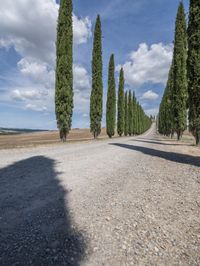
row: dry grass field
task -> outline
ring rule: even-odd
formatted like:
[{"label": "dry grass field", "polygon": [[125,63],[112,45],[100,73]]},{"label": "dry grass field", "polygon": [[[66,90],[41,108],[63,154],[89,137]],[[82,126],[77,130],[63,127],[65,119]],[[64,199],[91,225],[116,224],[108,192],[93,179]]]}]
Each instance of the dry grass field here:
[{"label": "dry grass field", "polygon": [[[33,147],[40,145],[44,145],[55,144],[61,143],[59,138],[59,134],[58,131],[40,131],[42,132],[26,133],[16,134],[0,135],[0,149],[10,149],[14,148]],[[67,140],[67,142],[85,141],[94,139],[89,129],[72,129],[69,134]],[[177,142],[175,143],[180,144],[181,147],[187,148],[187,152],[189,152],[190,147],[194,146],[194,139],[192,135],[187,131],[185,131],[181,142]],[[101,134],[98,139],[103,139],[108,138],[106,132],[106,128],[102,128],[102,130]],[[173,140],[163,136],[161,137],[167,140],[167,139],[172,141],[176,140],[176,136],[174,136]],[[184,146],[182,146],[182,144],[187,144]],[[197,151],[199,152],[199,150],[197,147]],[[191,150],[194,152],[194,149]]]},{"label": "dry grass field", "polygon": [[[28,133],[16,134],[4,135],[0,135],[0,149],[4,149],[22,147],[42,145],[47,144],[58,143],[60,142],[59,138],[59,134],[58,131],[45,131],[43,132]],[[75,129],[71,130],[67,140],[68,141],[72,142],[77,141],[89,140],[93,139],[93,137],[89,129]],[[101,133],[100,138],[105,138],[107,137],[105,128],[103,128]]]}]

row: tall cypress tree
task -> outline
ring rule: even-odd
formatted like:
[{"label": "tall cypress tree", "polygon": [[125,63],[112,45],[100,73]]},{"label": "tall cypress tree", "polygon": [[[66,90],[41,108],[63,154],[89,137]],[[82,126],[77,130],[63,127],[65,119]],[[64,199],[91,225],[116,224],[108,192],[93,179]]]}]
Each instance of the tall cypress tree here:
[{"label": "tall cypress tree", "polygon": [[173,100],[174,82],[174,60],[173,58],[172,63],[169,72],[167,86],[167,94],[166,99],[167,97],[167,103],[168,115],[169,123],[168,125],[170,129],[171,138],[173,138],[174,134],[174,122],[173,105]]},{"label": "tall cypress tree", "polygon": [[174,81],[173,74],[174,70],[173,61],[169,72],[167,84],[165,89],[163,97],[160,105],[159,116],[159,133],[163,134],[164,135],[169,136],[170,134],[173,135],[174,129],[174,122],[172,106],[172,95],[174,88]]},{"label": "tall cypress tree", "polygon": [[127,136],[128,134],[128,93],[126,90],[125,97],[125,122],[124,131],[124,135]]},{"label": "tall cypress tree", "polygon": [[124,128],[125,112],[124,91],[124,72],[122,67],[120,71],[119,81],[118,98],[118,116],[117,125],[117,129],[119,136],[122,136],[124,132]]},{"label": "tall cypress tree", "polygon": [[96,139],[101,132],[102,111],[103,107],[103,91],[102,70],[103,65],[102,60],[102,41],[101,22],[100,17],[98,14],[96,21],[94,36],[93,50],[92,67],[92,88],[90,100],[90,130]]},{"label": "tall cypress tree", "polygon": [[173,108],[174,124],[174,128],[177,134],[177,139],[180,140],[183,132],[186,128],[187,112],[187,37],[186,24],[184,7],[182,2],[180,2],[177,15],[176,22],[175,36],[174,49],[174,78],[173,101]]},{"label": "tall cypress tree", "polygon": [[133,135],[137,134],[136,133],[137,121],[136,120],[137,116],[136,111],[137,113],[136,106],[136,101],[135,92],[133,92],[132,100],[133,104],[132,102],[133,114]]},{"label": "tall cypress tree", "polygon": [[138,134],[141,134],[141,130],[142,132],[141,127],[142,122],[141,117],[141,107],[138,101]]},{"label": "tall cypress tree", "polygon": [[140,106],[139,102],[136,103],[136,107],[137,113],[136,112],[137,120],[137,134],[139,135],[141,132],[141,123],[140,110]]},{"label": "tall cypress tree", "polygon": [[188,33],[188,81],[189,103],[189,114],[190,130],[194,136],[196,140],[196,144],[200,146],[200,2],[196,0],[190,0],[189,22]]},{"label": "tall cypress tree", "polygon": [[69,132],[71,128],[72,121],[73,107],[73,40],[72,17],[72,0],[61,0],[60,4],[57,31],[56,54],[57,58],[56,63],[56,71],[55,94],[55,108],[57,123],[58,128],[60,133],[60,137],[62,141],[66,141],[66,137]]},{"label": "tall cypress tree", "polygon": [[129,89],[128,104],[128,132],[129,136],[131,136],[133,131],[133,109],[132,94],[130,90]]},{"label": "tall cypress tree", "polygon": [[138,135],[138,130],[139,132],[138,127],[138,107],[137,100],[136,98],[135,107],[135,134]]},{"label": "tall cypress tree", "polygon": [[107,134],[111,139],[113,135],[114,137],[115,132],[115,128],[116,112],[116,97],[115,78],[115,70],[114,55],[112,54],[110,58],[109,68],[108,77],[108,90],[107,95],[106,114],[106,126]]}]

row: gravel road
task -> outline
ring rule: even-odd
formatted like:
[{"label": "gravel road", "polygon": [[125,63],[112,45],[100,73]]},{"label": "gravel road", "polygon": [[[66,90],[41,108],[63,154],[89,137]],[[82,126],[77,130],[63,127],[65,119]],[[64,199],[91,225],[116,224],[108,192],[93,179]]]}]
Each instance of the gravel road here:
[{"label": "gravel road", "polygon": [[200,265],[200,152],[198,148],[168,140],[164,140],[155,133],[155,125],[143,136],[69,144],[59,144],[29,148],[6,150],[0,150],[0,266],[16,265],[25,266],[32,265],[36,266],[49,265],[81,265],[85,266],[108,265],[120,266],[131,265]]}]

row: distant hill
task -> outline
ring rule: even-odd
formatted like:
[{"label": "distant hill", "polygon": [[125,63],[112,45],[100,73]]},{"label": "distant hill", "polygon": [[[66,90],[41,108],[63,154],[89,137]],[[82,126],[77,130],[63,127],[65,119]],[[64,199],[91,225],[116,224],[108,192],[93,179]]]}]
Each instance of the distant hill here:
[{"label": "distant hill", "polygon": [[6,128],[0,127],[0,135],[4,135],[15,134],[30,133],[39,132],[45,131],[49,131],[47,130],[31,129],[26,129],[10,128]]}]

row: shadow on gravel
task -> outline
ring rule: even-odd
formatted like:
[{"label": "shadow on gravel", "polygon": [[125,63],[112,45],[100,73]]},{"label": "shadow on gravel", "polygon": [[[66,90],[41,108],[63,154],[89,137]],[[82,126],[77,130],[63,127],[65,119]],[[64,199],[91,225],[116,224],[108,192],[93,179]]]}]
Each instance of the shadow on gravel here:
[{"label": "shadow on gravel", "polygon": [[125,144],[115,143],[109,144],[112,145],[117,146],[119,147],[137,151],[148,155],[157,157],[165,159],[171,161],[179,163],[192,165],[195,166],[200,167],[200,157],[193,156],[182,154],[172,152],[168,152],[145,147],[140,146],[136,146]]},{"label": "shadow on gravel", "polygon": [[160,139],[156,138],[156,137],[151,139],[149,138],[144,138],[141,137],[137,139],[145,140],[156,141],[163,142],[167,142],[178,141],[175,139],[170,139],[172,138],[168,139]]},{"label": "shadow on gravel", "polygon": [[86,242],[81,233],[72,228],[73,226],[69,211],[66,205],[66,195],[67,193],[59,183],[58,176],[54,169],[55,165],[55,161],[51,159],[41,156],[39,156],[20,161],[0,170],[0,266],[21,265],[33,265],[37,266],[44,265],[79,265],[84,256],[86,246]]},{"label": "shadow on gravel", "polygon": [[140,142],[154,144],[162,145],[169,146],[185,146],[185,144],[179,144],[169,143],[171,144],[167,143],[162,143],[162,141],[158,140],[151,140],[153,141],[149,140],[151,141],[147,140],[142,140],[139,139],[135,140],[130,140],[136,142]]}]

